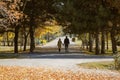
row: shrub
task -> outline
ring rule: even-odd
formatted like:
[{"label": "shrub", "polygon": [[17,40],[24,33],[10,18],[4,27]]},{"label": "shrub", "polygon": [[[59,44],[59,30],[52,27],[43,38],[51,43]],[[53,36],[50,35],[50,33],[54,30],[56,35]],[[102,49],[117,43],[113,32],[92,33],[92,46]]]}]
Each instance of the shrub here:
[{"label": "shrub", "polygon": [[116,69],[120,69],[120,53],[117,53],[114,57],[115,67]]}]

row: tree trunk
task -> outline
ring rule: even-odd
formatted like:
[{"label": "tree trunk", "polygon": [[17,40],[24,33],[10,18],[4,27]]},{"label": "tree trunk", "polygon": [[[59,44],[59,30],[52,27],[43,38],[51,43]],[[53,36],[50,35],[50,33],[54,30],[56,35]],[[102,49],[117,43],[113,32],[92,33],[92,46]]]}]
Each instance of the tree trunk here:
[{"label": "tree trunk", "polygon": [[34,15],[35,17],[34,10],[35,4],[34,0],[31,0],[32,6],[30,7],[32,7],[31,11],[30,20],[30,30],[29,28],[30,36],[30,52],[33,52],[35,47],[34,32],[35,30],[35,19]]},{"label": "tree trunk", "polygon": [[93,46],[92,35],[93,34],[89,33],[89,52],[92,52],[93,50]]},{"label": "tree trunk", "polygon": [[105,31],[103,29],[101,39],[101,54],[105,54]]},{"label": "tree trunk", "polygon": [[8,32],[6,33],[7,37],[7,46],[9,46],[9,39]]},{"label": "tree trunk", "polygon": [[[86,50],[90,49],[89,48],[88,41],[89,40],[85,39],[85,42]],[[85,38],[86,38],[86,37],[85,36]]]},{"label": "tree trunk", "polygon": [[108,52],[109,46],[108,44],[109,40],[108,42],[109,35],[108,37],[108,32],[106,32],[106,48]]},{"label": "tree trunk", "polygon": [[30,52],[33,52],[35,47],[34,32],[35,31],[34,28],[35,24],[34,26],[34,20],[32,16],[30,23],[30,31],[29,29],[30,35]]},{"label": "tree trunk", "polygon": [[113,54],[115,54],[117,50],[117,47],[115,37],[115,31],[112,27],[111,34],[111,38],[112,46],[112,50]]},{"label": "tree trunk", "polygon": [[24,41],[24,50],[22,51],[26,51],[27,41],[27,40],[29,33],[25,34],[24,33],[24,38],[25,36]]},{"label": "tree trunk", "polygon": [[88,42],[87,43],[86,48],[88,51],[89,47]]},{"label": "tree trunk", "polygon": [[96,46],[95,48],[95,52],[96,56],[98,54],[100,54],[100,47],[99,43],[100,45],[99,36],[99,32],[96,32],[95,36],[96,42],[95,40],[96,44],[95,42]]},{"label": "tree trunk", "polygon": [[27,40],[27,36],[25,36],[24,41],[24,50],[22,51],[26,51]]},{"label": "tree trunk", "polygon": [[82,39],[82,49],[85,49],[85,43]]},{"label": "tree trunk", "polygon": [[18,42],[19,30],[20,26],[19,25],[15,27],[15,31],[14,44],[14,53],[18,53]]}]

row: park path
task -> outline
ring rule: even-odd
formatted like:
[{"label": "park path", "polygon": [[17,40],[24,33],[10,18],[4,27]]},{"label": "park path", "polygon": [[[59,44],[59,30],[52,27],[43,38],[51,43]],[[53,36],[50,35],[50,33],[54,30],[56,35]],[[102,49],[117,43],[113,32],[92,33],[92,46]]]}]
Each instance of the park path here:
[{"label": "park path", "polygon": [[[35,52],[45,52],[43,53],[48,52],[46,53],[52,52],[56,52],[57,54],[58,50],[57,47],[57,43],[59,39],[60,38],[61,38],[62,44],[64,42],[65,36],[62,37],[59,37],[52,41],[42,46],[40,45],[41,46],[38,45],[35,50]],[[79,45],[74,42],[72,42],[72,38],[68,37],[70,41],[69,50],[69,52],[80,52],[80,47],[78,46]],[[64,49],[64,45],[62,45],[62,49],[61,52],[64,53],[65,52]]]},{"label": "park path", "polygon": [[[38,47],[34,53],[28,54],[20,54],[20,57],[19,58],[9,59],[0,59],[0,65],[3,66],[22,66],[35,67],[39,67],[54,68],[58,69],[67,70],[77,71],[79,70],[88,72],[89,71],[95,72],[96,71],[104,73],[106,73],[106,71],[85,69],[81,68],[78,67],[77,64],[89,62],[104,61],[113,61],[113,58],[110,56],[105,56],[89,55],[85,54],[80,51],[74,51],[74,48],[77,48],[75,43],[70,41],[71,45],[70,46],[69,53],[65,53],[63,48],[62,53],[58,53],[58,51],[54,49],[56,46],[57,41],[59,38],[56,39],[47,44],[43,46],[38,46]],[[120,75],[119,73],[116,73],[109,71],[109,75],[110,74]],[[44,49],[44,52],[39,52],[39,49]],[[51,49],[52,47],[53,49],[50,53],[48,50],[49,49]],[[61,37],[61,38],[63,42],[64,37]]]}]

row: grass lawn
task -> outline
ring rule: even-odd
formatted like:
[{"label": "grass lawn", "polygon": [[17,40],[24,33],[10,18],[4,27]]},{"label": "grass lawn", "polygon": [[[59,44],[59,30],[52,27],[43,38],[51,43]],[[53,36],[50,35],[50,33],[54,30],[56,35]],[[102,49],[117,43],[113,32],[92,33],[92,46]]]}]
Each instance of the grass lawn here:
[{"label": "grass lawn", "polygon": [[[111,50],[111,52],[107,52],[107,50],[105,54],[99,54],[97,55],[106,56],[112,56],[113,55]],[[80,49],[83,51],[84,51],[85,54],[94,55],[95,55],[95,52],[90,52],[86,50]]]},{"label": "grass lawn", "polygon": [[5,53],[1,54],[0,52],[0,59],[13,58],[19,58],[19,54],[12,54],[14,53],[8,54],[7,53],[3,54]]},{"label": "grass lawn", "polygon": [[[0,53],[14,53],[14,47],[12,46],[0,46]],[[21,47],[22,46],[18,46],[19,53],[24,52],[23,50],[23,46]],[[30,48],[28,45],[26,48],[26,52],[28,52]]]},{"label": "grass lawn", "polygon": [[87,63],[77,64],[79,66],[83,68],[94,69],[98,69],[109,70],[118,71],[116,70],[115,70],[114,66],[114,62],[110,61],[103,61],[101,62],[91,62]]}]

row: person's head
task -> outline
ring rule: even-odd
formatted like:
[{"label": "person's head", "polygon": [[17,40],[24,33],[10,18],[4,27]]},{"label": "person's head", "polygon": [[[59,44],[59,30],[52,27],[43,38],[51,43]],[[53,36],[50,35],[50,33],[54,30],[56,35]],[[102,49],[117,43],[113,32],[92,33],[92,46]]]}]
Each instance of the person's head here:
[{"label": "person's head", "polygon": [[68,38],[67,35],[66,38]]},{"label": "person's head", "polygon": [[62,38],[59,38],[59,42],[61,39]]}]

